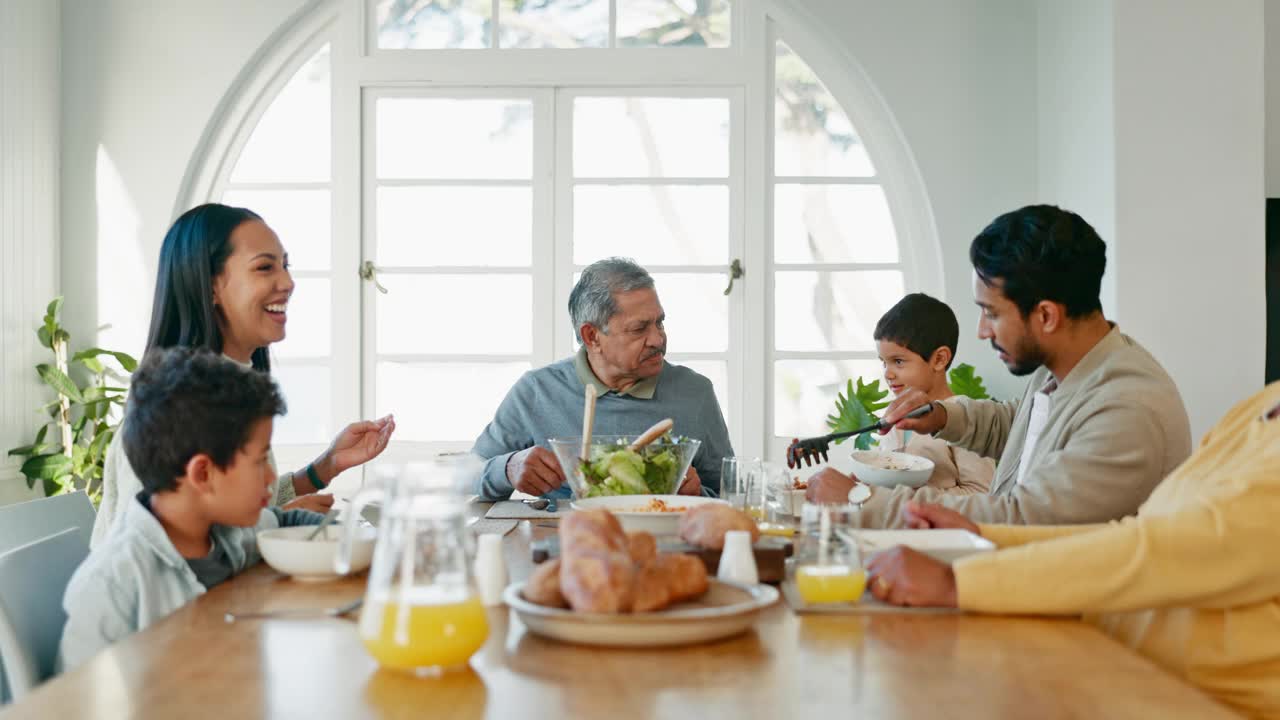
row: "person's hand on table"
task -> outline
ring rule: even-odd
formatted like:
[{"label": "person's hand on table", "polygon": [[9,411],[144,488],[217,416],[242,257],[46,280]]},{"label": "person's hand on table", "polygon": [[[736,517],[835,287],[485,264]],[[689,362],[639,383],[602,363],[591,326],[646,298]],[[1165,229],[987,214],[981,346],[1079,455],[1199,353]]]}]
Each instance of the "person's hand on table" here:
[{"label": "person's hand on table", "polygon": [[807,482],[808,486],[805,492],[805,498],[808,502],[816,504],[844,504],[849,502],[849,494],[857,481],[855,476],[847,476],[831,468],[825,468],[809,478]]},{"label": "person's hand on table", "polygon": [[980,536],[981,534],[979,527],[965,516],[958,512],[937,504],[909,501],[902,509],[902,518],[907,527],[914,529],[957,529],[966,530]]},{"label": "person's hand on table", "polygon": [[946,409],[940,403],[933,403],[933,410],[920,417],[903,420],[903,416],[916,409],[931,402],[927,394],[917,389],[908,389],[895,398],[885,410],[882,416],[882,422],[885,429],[880,434],[884,434],[894,427],[901,430],[908,430],[931,435],[945,427],[947,419]]},{"label": "person's hand on table", "polygon": [[551,451],[541,446],[534,446],[512,455],[507,463],[506,470],[507,478],[514,489],[535,496],[541,496],[562,486],[566,480],[559,462]]},{"label": "person's hand on table", "polygon": [[701,495],[701,481],[695,468],[691,466],[685,476],[678,490],[678,494],[685,495]]},{"label": "person's hand on table", "polygon": [[327,513],[333,506],[335,498],[332,494],[324,493],[310,493],[310,494],[299,496],[282,506],[282,510],[288,511],[301,509],[323,514]]},{"label": "person's hand on table", "polygon": [[874,597],[886,603],[902,606],[927,607],[956,607],[957,593],[954,574],[950,566],[907,547],[899,546],[875,556],[868,565],[869,575],[869,587]]}]

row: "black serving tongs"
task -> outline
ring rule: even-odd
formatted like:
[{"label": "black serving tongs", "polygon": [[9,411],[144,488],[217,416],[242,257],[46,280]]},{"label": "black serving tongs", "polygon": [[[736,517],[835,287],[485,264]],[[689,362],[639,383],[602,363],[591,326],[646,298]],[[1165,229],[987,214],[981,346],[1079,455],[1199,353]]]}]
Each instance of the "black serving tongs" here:
[{"label": "black serving tongs", "polygon": [[[787,464],[789,468],[799,468],[802,461],[806,466],[827,461],[829,446],[832,441],[855,436],[874,431],[886,431],[893,426],[882,421],[870,426],[851,431],[835,433],[807,439],[794,439],[786,453]],[[901,420],[920,417],[932,411],[933,405],[931,403],[919,407],[906,414]]]}]

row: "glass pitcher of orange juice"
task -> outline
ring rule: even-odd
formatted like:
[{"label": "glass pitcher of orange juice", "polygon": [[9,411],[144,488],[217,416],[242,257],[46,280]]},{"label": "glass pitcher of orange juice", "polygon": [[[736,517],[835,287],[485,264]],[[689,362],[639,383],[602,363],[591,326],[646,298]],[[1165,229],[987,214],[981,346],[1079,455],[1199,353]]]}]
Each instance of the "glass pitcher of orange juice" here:
[{"label": "glass pitcher of orange juice", "polygon": [[430,463],[412,464],[382,470],[375,485],[358,492],[347,515],[336,563],[340,572],[345,570],[361,510],[372,502],[380,505],[377,539],[358,631],[370,655],[384,667],[427,675],[466,666],[470,657],[485,644],[488,634],[487,618],[471,577],[472,538],[466,527],[466,498],[460,491],[467,475],[465,458],[440,457]]}]

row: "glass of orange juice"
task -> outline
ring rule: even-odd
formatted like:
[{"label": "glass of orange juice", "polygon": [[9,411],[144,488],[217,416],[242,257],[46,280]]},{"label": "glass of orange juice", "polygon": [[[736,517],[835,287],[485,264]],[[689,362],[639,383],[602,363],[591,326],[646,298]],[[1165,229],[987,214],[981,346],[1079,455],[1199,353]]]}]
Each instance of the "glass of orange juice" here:
[{"label": "glass of orange juice", "polygon": [[443,459],[433,463],[411,465],[391,471],[393,475],[357,496],[349,513],[358,516],[361,502],[378,502],[382,505],[375,549],[358,630],[367,651],[382,667],[430,676],[467,665],[470,657],[484,645],[488,636],[488,621],[471,576],[472,536],[466,528],[466,499],[457,492],[455,473],[462,472]]},{"label": "glass of orange juice", "polygon": [[857,505],[828,505],[806,504],[802,512],[801,535],[795,561],[793,578],[797,592],[806,604],[854,603],[859,601],[865,589],[866,575],[857,544],[856,534],[860,525],[860,511]]}]

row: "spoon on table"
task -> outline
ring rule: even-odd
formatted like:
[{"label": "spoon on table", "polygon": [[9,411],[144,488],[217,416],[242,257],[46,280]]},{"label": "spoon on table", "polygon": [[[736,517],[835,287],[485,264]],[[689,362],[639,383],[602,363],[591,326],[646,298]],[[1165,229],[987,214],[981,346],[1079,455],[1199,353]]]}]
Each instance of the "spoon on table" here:
[{"label": "spoon on table", "polygon": [[544,510],[553,513],[557,512],[558,508],[556,501],[552,498],[540,497],[538,498],[521,500],[524,504],[528,505],[531,509],[540,511]]},{"label": "spoon on table", "polygon": [[225,623],[232,623],[239,620],[275,618],[342,617],[355,611],[361,607],[364,598],[361,598],[341,606],[325,608],[298,608],[238,613],[225,613],[224,618]]},{"label": "spoon on table", "polygon": [[324,531],[324,540],[329,540],[326,529],[337,517],[340,511],[335,510],[331,510],[325,514],[321,523],[317,525],[315,529],[306,537],[306,541],[310,541],[315,540]]}]

